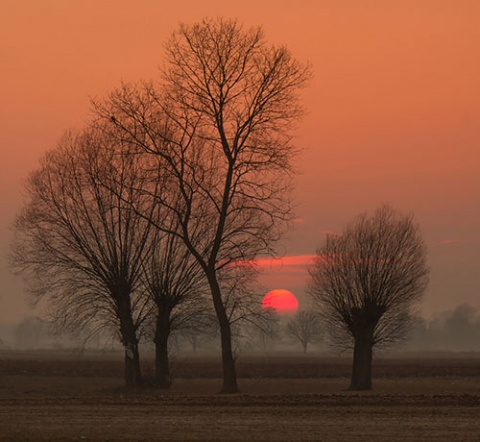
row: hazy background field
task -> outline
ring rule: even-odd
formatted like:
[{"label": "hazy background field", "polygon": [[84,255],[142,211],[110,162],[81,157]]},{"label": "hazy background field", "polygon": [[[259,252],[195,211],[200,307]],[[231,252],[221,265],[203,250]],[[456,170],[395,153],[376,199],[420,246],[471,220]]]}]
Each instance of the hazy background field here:
[{"label": "hazy background field", "polygon": [[[402,344],[395,346],[397,351],[430,351],[480,352],[480,311],[468,304],[462,304],[451,310],[445,311],[440,314],[428,319],[418,316],[413,323],[408,337]],[[121,349],[119,342],[111,334],[96,335],[86,339],[87,335],[79,333],[67,334],[63,332],[59,333],[45,320],[34,316],[30,316],[16,323],[10,324],[0,324],[0,350],[61,350],[77,352],[87,349],[107,352]],[[242,340],[239,344],[240,350],[245,347],[260,353],[282,351],[301,352],[301,346],[285,335],[284,326],[287,318],[283,318],[277,338],[264,341],[255,338]],[[192,343],[178,335],[173,337],[174,341],[170,347],[173,352],[181,351],[187,354],[193,352]],[[219,344],[217,338],[209,337],[198,343],[198,351],[216,351]],[[324,338],[310,346],[310,350],[317,351],[333,350]],[[143,337],[143,347],[148,351],[153,351],[153,344],[150,339]]]}]

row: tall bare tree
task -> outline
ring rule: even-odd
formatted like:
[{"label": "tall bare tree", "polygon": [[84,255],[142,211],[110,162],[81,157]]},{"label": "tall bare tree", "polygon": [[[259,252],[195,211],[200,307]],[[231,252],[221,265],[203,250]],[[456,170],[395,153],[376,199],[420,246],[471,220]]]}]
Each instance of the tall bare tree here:
[{"label": "tall bare tree", "polygon": [[[55,149],[46,154],[39,169],[31,174],[27,184],[27,201],[15,224],[15,237],[12,249],[12,260],[14,268],[25,276],[33,300],[46,299],[52,315],[67,328],[83,327],[87,325],[110,326],[116,329],[125,348],[125,380],[127,385],[137,385],[141,379],[138,345],[138,331],[145,317],[147,302],[141,291],[141,276],[144,262],[153,247],[150,240],[152,225],[137,214],[127,202],[133,200],[154,218],[155,204],[135,189],[141,187],[143,175],[134,156],[124,155],[111,145],[103,132],[92,127],[77,135],[67,134]],[[115,192],[109,191],[104,182],[115,188]]]},{"label": "tall bare tree", "polygon": [[288,337],[301,344],[304,353],[307,353],[308,345],[321,341],[323,334],[321,319],[319,315],[316,312],[303,310],[296,313],[285,325],[285,332]]},{"label": "tall bare tree", "polygon": [[404,337],[408,327],[413,307],[421,298],[428,283],[428,270],[426,262],[426,248],[418,226],[413,221],[412,216],[404,216],[387,206],[383,206],[374,212],[373,216],[362,214],[349,225],[340,236],[328,235],[324,244],[318,248],[315,262],[310,271],[310,292],[325,322],[329,325],[334,342],[338,345],[353,345],[353,366],[350,389],[355,390],[371,389],[372,363],[373,347],[377,345],[390,345]]},{"label": "tall bare tree", "polygon": [[232,331],[226,301],[219,279],[219,272],[236,262],[246,262],[261,254],[270,253],[292,215],[288,195],[291,185],[291,159],[296,151],[291,144],[291,131],[293,124],[303,112],[299,104],[299,91],[310,77],[310,70],[296,61],[285,47],[267,46],[261,28],[245,29],[236,21],[220,19],[207,19],[195,25],[181,25],[166,44],[167,63],[161,92],[146,84],[139,94],[138,89],[125,87],[111,95],[107,101],[96,105],[98,113],[112,124],[113,132],[137,150],[156,155],[163,166],[162,176],[169,176],[169,192],[164,191],[157,197],[165,207],[169,207],[177,218],[180,229],[176,231],[203,270],[208,282],[220,329],[223,369],[223,392],[232,393],[238,390],[232,343]]}]

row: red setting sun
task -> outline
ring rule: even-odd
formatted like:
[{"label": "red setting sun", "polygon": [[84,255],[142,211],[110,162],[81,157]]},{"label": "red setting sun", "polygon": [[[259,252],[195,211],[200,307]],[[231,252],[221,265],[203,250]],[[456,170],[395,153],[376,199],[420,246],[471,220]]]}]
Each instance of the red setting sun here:
[{"label": "red setting sun", "polygon": [[291,292],[287,290],[283,289],[274,289],[265,295],[262,301],[262,309],[270,308],[274,309],[277,313],[282,314],[293,314],[297,311],[298,307],[298,301],[295,295]]}]

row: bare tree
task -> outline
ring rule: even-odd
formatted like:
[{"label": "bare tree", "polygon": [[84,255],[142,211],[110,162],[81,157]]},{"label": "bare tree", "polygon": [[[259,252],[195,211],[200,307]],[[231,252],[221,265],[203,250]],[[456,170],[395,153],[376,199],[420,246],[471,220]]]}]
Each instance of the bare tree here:
[{"label": "bare tree", "polygon": [[353,367],[350,389],[355,390],[371,389],[372,349],[377,345],[390,345],[404,337],[408,327],[413,307],[421,298],[428,283],[428,271],[426,263],[426,247],[420,233],[419,227],[413,222],[412,216],[404,216],[387,206],[383,206],[370,217],[365,214],[361,215],[338,236],[328,235],[324,244],[318,248],[316,260],[310,271],[310,292],[324,320],[330,327],[334,341],[338,345],[353,345]]},{"label": "bare tree", "polygon": [[307,348],[309,344],[320,342],[323,336],[323,329],[320,316],[316,313],[312,311],[299,311],[285,324],[285,332],[288,337],[301,344],[304,353],[307,353]]},{"label": "bare tree", "polygon": [[188,343],[191,347],[192,352],[195,354],[200,347],[214,340],[218,333],[218,327],[215,314],[210,308],[203,311],[198,311],[190,317],[188,321],[182,323],[181,327],[177,327],[175,331],[180,338]]},{"label": "bare tree", "polygon": [[[121,154],[99,130],[91,128],[78,135],[67,134],[55,149],[46,154],[39,169],[30,175],[27,186],[27,201],[15,224],[15,237],[12,249],[12,266],[25,277],[34,302],[46,298],[51,315],[66,328],[107,327],[117,330],[125,349],[125,380],[127,385],[137,385],[141,379],[138,345],[138,331],[145,317],[147,307],[146,298],[141,292],[141,276],[144,262],[151,250],[151,224],[138,216],[127,201],[134,200],[154,218],[155,204],[137,191],[143,178],[135,157]],[[109,181],[116,192],[109,191],[102,182]]]},{"label": "bare tree", "polygon": [[145,287],[155,306],[155,325],[154,340],[156,352],[155,358],[156,376],[156,384],[161,388],[169,388],[171,384],[171,379],[169,361],[169,339],[173,331],[198,324],[200,318],[206,315],[209,309],[206,303],[207,286],[203,272],[184,244],[177,236],[157,230],[154,241],[155,249],[146,263],[143,278]]},{"label": "bare tree", "polygon": [[169,176],[169,193],[164,190],[157,198],[176,215],[180,229],[176,231],[203,270],[208,282],[220,329],[223,369],[223,392],[232,393],[238,390],[232,343],[232,333],[226,300],[219,279],[219,272],[236,262],[247,262],[260,254],[272,253],[275,241],[279,239],[292,215],[288,195],[291,185],[291,159],[295,152],[291,142],[292,125],[302,112],[299,102],[299,91],[310,77],[309,68],[298,63],[285,47],[267,46],[261,28],[245,30],[236,20],[207,19],[195,25],[182,25],[166,44],[167,60],[162,91],[158,92],[153,86],[145,85],[141,93],[126,87],[112,94],[106,102],[96,104],[97,112],[114,126],[113,131],[136,150],[156,155],[163,166],[162,176]]},{"label": "bare tree", "polygon": [[245,322],[241,325],[240,334],[241,345],[247,350],[251,351],[254,349],[267,353],[274,347],[275,343],[279,341],[281,336],[281,330],[280,319],[277,313],[272,309],[259,309],[260,311],[254,316],[252,321]]}]

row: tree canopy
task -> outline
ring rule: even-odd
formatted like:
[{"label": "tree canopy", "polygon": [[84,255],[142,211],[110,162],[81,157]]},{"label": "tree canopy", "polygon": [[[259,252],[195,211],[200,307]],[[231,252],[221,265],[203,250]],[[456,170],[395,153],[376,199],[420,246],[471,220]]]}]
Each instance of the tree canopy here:
[{"label": "tree canopy", "polygon": [[310,271],[311,278],[309,290],[320,313],[328,326],[334,342],[338,345],[354,346],[354,370],[351,388],[371,388],[371,352],[374,345],[390,345],[404,337],[407,331],[413,308],[423,295],[428,281],[428,270],[426,262],[426,248],[420,232],[419,226],[414,223],[412,216],[405,216],[387,206],[382,206],[370,216],[363,214],[359,216],[338,235],[328,235],[324,243],[318,248],[315,262]]}]

